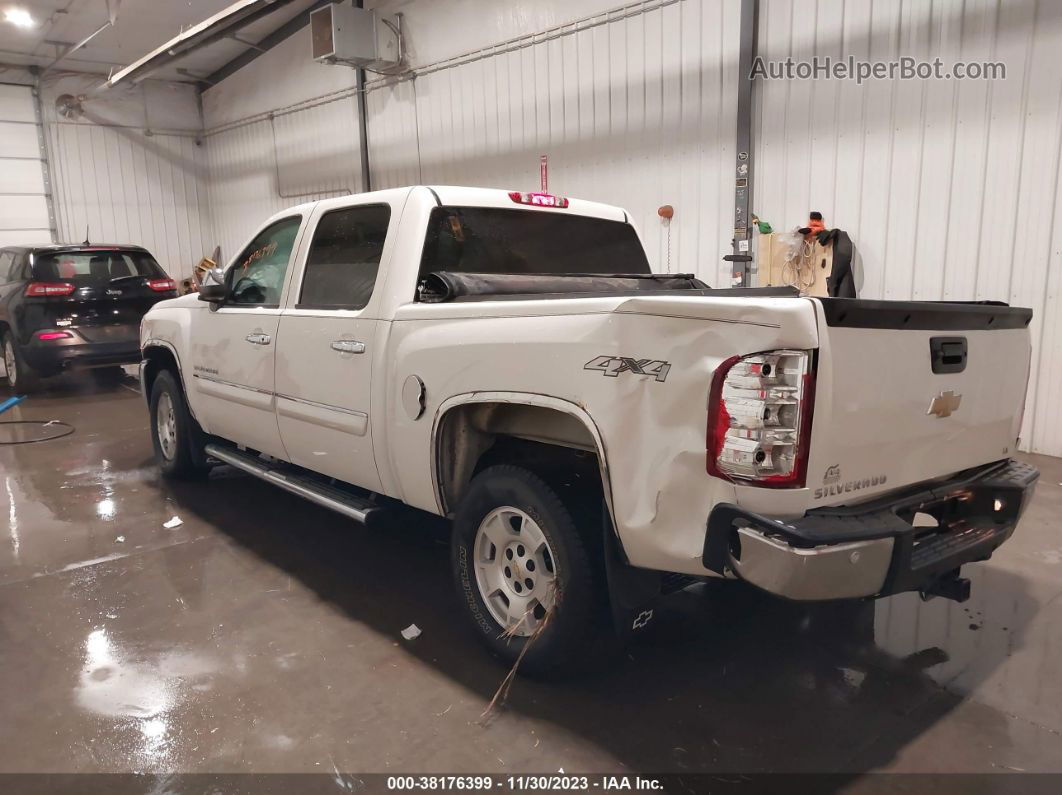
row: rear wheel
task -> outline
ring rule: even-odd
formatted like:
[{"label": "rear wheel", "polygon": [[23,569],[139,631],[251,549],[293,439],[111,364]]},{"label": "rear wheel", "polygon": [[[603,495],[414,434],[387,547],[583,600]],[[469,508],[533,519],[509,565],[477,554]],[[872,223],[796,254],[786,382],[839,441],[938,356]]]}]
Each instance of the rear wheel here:
[{"label": "rear wheel", "polygon": [[607,591],[600,556],[595,554],[597,533],[592,527],[581,533],[573,517],[579,514],[553,488],[532,472],[516,466],[502,465],[484,469],[472,482],[453,524],[452,563],[461,601],[481,641],[495,654],[512,663],[521,658],[519,672],[538,676],[563,675],[595,667],[611,649],[615,639],[608,611]]},{"label": "rear wheel", "polygon": [[181,387],[171,371],[163,370],[156,378],[151,390],[150,411],[152,440],[157,462],[164,476],[177,479],[186,479],[201,476],[208,471],[202,449],[203,433],[189,411]]},{"label": "rear wheel", "polygon": [[2,341],[3,357],[8,384],[13,392],[30,393],[39,387],[40,377],[23,359],[12,333],[8,331],[3,333]]}]

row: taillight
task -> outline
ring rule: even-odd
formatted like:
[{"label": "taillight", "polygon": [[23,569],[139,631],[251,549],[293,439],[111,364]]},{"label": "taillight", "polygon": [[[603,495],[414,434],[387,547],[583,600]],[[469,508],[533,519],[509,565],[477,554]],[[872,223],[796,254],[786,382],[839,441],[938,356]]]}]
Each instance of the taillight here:
[{"label": "taillight", "polygon": [[32,282],[26,285],[25,295],[31,297],[68,296],[75,290],[75,285],[68,283],[44,283]]},{"label": "taillight", "polygon": [[72,338],[72,334],[65,331],[59,331],[55,332],[43,332],[38,335],[38,339],[41,341],[48,341],[62,339]]},{"label": "taillight", "polygon": [[569,205],[569,199],[545,193],[524,193],[513,191],[508,194],[510,198],[513,202],[524,204],[544,207],[561,208],[567,208]]},{"label": "taillight", "polygon": [[158,292],[175,291],[177,288],[176,282],[172,279],[156,279],[147,281],[147,286],[151,289]]},{"label": "taillight", "polygon": [[811,353],[806,351],[778,350],[727,359],[719,366],[714,375],[709,395],[707,443],[707,470],[709,474],[733,481],[747,481],[760,487],[799,488],[805,485],[813,403],[814,381]]}]

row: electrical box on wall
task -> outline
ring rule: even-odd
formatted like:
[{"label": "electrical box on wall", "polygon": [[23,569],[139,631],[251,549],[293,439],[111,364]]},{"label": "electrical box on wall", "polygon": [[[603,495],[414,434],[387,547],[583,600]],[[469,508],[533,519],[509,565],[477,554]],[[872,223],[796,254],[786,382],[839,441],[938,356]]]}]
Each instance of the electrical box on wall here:
[{"label": "electrical box on wall", "polygon": [[315,61],[328,64],[341,63],[362,68],[377,69],[396,65],[399,60],[399,35],[397,27],[388,24],[373,11],[355,7],[352,1],[327,5],[311,13],[310,21],[312,46],[312,55]]}]

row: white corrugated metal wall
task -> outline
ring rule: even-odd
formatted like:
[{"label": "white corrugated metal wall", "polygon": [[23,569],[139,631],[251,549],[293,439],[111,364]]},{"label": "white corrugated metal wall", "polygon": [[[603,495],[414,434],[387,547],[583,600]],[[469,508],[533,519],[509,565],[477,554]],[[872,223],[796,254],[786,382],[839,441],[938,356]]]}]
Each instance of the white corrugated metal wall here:
[{"label": "white corrugated metal wall", "polygon": [[1062,119],[1062,4],[1032,1],[938,0],[922,3],[879,0],[873,4],[839,0],[763,0],[760,13],[759,52],[766,60],[810,60],[814,55],[886,61],[905,55],[928,60],[940,55],[946,66],[957,60],[1003,61],[1008,69],[1005,81],[876,81],[858,85],[853,81],[761,81],[755,87],[756,211],[778,229],[805,224],[810,209],[823,211],[827,224],[848,230],[863,256],[865,279],[862,297],[928,300],[1000,300],[1034,308],[1034,354],[1022,447],[1062,456],[1062,422],[1056,409],[1062,400],[1062,371],[1054,365],[1062,354],[1062,186],[1059,179]]},{"label": "white corrugated metal wall", "polygon": [[326,67],[312,62],[307,27],[258,58],[255,62],[204,93],[203,108],[209,177],[208,190],[214,233],[224,260],[234,257],[253,232],[269,216],[289,206],[361,190],[360,138],[354,70],[344,67]]},{"label": "white corrugated metal wall", "polygon": [[268,217],[286,207],[318,199],[358,192],[360,188],[360,158],[356,100],[349,95],[341,98],[284,111],[272,116],[237,123],[208,134],[209,194],[217,242],[221,245],[223,259],[235,256],[250,234]]},{"label": "white corrugated metal wall", "polygon": [[[371,86],[369,136],[374,183],[383,186],[405,184],[418,175],[421,182],[538,190],[540,154],[549,157],[549,187],[552,192],[626,206],[641,229],[655,269],[695,271],[713,284],[726,284],[729,269],[720,258],[729,249],[732,188],[727,185],[734,146],[738,9],[734,3],[663,0],[636,4],[569,23],[496,47],[420,68],[415,82]],[[676,214],[668,227],[656,213],[661,204],[673,204]]]},{"label": "white corrugated metal wall", "polygon": [[[648,0],[619,9],[580,18],[487,49],[417,66],[416,81],[371,80],[368,94],[370,159],[374,187],[426,183],[538,189],[540,154],[548,154],[551,191],[625,206],[642,229],[655,268],[694,270],[713,283],[725,283],[729,269],[721,261],[729,242],[730,191],[724,178],[733,155],[738,7],[718,0]],[[212,210],[226,257],[268,214],[316,195],[336,195],[343,184],[359,185],[357,126],[351,69],[313,65],[305,35],[296,35],[232,78],[245,81],[233,89],[223,84],[205,93]],[[334,90],[323,101],[306,97],[276,117],[277,128],[287,125],[289,149],[278,149],[281,184],[286,173],[299,174],[299,200],[279,196],[265,111],[273,110],[271,84],[306,66],[299,84],[319,89],[323,81]],[[473,40],[468,32],[478,10],[488,14],[488,3],[483,1],[457,9],[468,16],[450,21],[452,41]],[[228,99],[238,93],[247,110],[249,92],[259,95],[258,115],[227,121]],[[669,229],[656,214],[662,203],[677,208]],[[436,10],[415,2],[401,7],[409,17]],[[297,108],[319,102],[313,112]]]},{"label": "white corrugated metal wall", "polygon": [[80,242],[87,237],[96,242],[133,243],[144,245],[170,274],[178,278],[190,275],[192,267],[213,248],[205,197],[205,154],[198,138],[201,121],[192,86],[151,82],[129,91],[112,91],[84,101],[84,115],[72,120],[57,116],[54,100],[63,93],[83,94],[99,83],[100,77],[69,75],[41,87],[60,242]]},{"label": "white corrugated metal wall", "polygon": [[29,85],[0,84],[0,245],[52,243],[52,235],[44,164],[41,147],[41,129],[37,115],[33,90]]}]

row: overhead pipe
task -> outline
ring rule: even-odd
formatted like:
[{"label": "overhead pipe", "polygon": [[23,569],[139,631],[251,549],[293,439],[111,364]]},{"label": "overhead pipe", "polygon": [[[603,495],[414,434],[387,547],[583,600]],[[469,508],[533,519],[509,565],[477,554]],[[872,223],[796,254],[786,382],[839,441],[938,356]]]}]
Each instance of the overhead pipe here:
[{"label": "overhead pipe", "polygon": [[102,25],[92,33],[77,43],[68,47],[65,51],[49,64],[41,69],[40,74],[43,75],[56,67],[61,62],[73,53],[87,45],[90,42],[98,35],[109,28],[113,25],[113,21],[109,20]]}]

